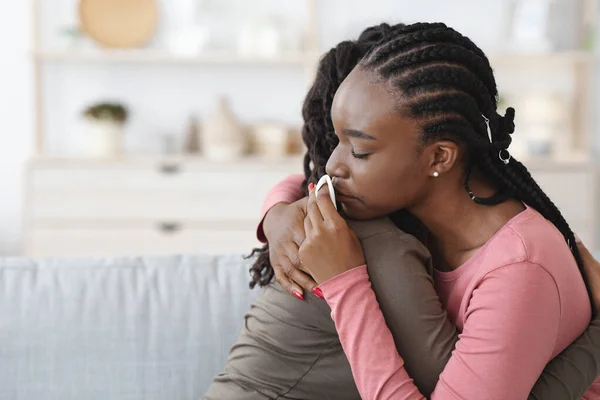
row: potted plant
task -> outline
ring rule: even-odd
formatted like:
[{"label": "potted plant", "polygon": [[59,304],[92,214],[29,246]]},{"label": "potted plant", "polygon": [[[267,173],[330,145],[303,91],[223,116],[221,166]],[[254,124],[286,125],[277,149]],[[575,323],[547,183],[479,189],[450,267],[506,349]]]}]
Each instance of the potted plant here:
[{"label": "potted plant", "polygon": [[86,123],[86,134],[85,138],[86,146],[86,154],[93,156],[115,156],[122,152],[122,143],[123,129],[128,117],[128,110],[124,105],[117,103],[102,102],[91,105],[85,109],[83,113]]}]

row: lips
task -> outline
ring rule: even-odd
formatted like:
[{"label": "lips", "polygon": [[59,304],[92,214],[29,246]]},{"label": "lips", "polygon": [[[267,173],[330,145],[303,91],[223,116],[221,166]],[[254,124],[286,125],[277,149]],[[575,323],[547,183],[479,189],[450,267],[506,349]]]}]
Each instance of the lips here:
[{"label": "lips", "polygon": [[346,194],[346,192],[337,185],[336,186],[334,182],[334,187],[336,195],[336,198],[340,200],[347,199],[353,199],[356,197]]}]

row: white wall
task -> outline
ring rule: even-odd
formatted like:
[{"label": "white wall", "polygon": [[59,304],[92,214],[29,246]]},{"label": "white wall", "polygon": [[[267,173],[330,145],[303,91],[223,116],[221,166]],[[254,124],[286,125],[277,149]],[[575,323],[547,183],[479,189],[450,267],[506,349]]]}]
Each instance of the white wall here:
[{"label": "white wall", "polygon": [[21,224],[22,182],[22,166],[32,147],[33,116],[32,108],[31,64],[28,55],[30,32],[30,1],[1,1],[0,6],[0,253],[13,253],[18,249]]},{"label": "white wall", "polygon": [[[125,99],[135,115],[128,129],[128,142],[135,151],[155,150],[158,135],[175,132],[182,133],[186,118],[193,112],[205,117],[210,111],[218,93],[231,95],[235,112],[247,123],[273,117],[283,122],[300,123],[300,103],[305,91],[302,71],[295,67],[272,68],[252,67],[156,66],[74,65],[51,64],[43,71],[48,80],[46,87],[46,128],[52,138],[50,148],[58,149],[72,142],[77,133],[78,114],[85,104],[106,97]],[[0,6],[0,187],[0,252],[17,252],[20,240],[22,193],[22,166],[32,148],[33,127],[32,69],[28,54],[31,26],[30,1],[1,1]],[[318,0],[320,16],[320,39],[324,50],[345,38],[354,37],[365,26],[382,21],[397,22],[412,22],[421,20],[446,22],[472,38],[487,51],[501,45],[506,3],[495,0],[404,0]],[[76,0],[41,1],[46,5],[71,10],[57,12],[59,23],[72,23],[76,19],[72,6]],[[304,0],[274,1],[278,8],[285,4],[293,15]],[[177,24],[182,13],[173,8],[165,14],[165,24]],[[195,0],[179,0],[175,2],[162,0],[162,7],[183,7]],[[155,42],[164,40],[165,26],[161,26]],[[50,36],[55,28],[45,27],[45,37]],[[499,77],[500,86],[509,80]]]}]

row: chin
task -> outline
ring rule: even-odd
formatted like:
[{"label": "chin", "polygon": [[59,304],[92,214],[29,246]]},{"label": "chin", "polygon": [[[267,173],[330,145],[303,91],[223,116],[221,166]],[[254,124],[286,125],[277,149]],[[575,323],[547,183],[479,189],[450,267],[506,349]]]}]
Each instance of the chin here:
[{"label": "chin", "polygon": [[380,218],[388,215],[384,213],[379,213],[372,209],[367,206],[356,206],[353,204],[349,204],[341,203],[339,206],[340,213],[345,217],[352,220],[370,220]]}]

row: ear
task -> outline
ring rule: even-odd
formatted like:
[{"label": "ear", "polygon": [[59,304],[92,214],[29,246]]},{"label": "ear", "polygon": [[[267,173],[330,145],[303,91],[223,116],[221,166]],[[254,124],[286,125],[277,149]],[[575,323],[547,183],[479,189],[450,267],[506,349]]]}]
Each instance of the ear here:
[{"label": "ear", "polygon": [[435,142],[428,146],[429,159],[431,171],[436,171],[440,174],[443,174],[449,171],[457,164],[460,157],[460,148],[456,143],[446,140],[441,140]]}]

